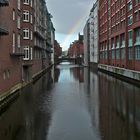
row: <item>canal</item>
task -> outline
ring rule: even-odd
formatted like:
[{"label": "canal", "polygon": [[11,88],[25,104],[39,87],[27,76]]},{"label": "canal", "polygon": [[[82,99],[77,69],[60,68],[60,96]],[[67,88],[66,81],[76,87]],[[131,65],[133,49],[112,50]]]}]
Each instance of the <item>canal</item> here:
[{"label": "canal", "polygon": [[81,67],[67,62],[64,62],[52,69],[37,81],[20,91],[19,96],[0,116],[0,140],[140,140],[140,88],[117,79],[100,72],[95,73],[86,68]]}]

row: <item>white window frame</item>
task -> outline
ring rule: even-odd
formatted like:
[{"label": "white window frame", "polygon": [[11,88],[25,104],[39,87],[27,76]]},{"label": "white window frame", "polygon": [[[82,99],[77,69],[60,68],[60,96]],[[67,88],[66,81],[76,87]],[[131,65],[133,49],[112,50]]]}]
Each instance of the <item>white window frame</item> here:
[{"label": "white window frame", "polygon": [[24,0],[23,3],[23,4],[28,5],[30,4],[30,0]]},{"label": "white window frame", "polygon": [[21,8],[21,0],[18,0],[18,10],[22,9]]},{"label": "white window frame", "polygon": [[29,46],[25,46],[24,49],[24,55],[23,60],[30,60],[30,51]]},{"label": "white window frame", "polygon": [[21,18],[18,14],[17,24],[17,28],[20,29],[21,27]]},{"label": "white window frame", "polygon": [[13,16],[12,14],[13,18],[13,22],[16,18],[15,8],[14,10],[13,8],[13,14],[12,12]]},{"label": "white window frame", "polygon": [[33,59],[33,48],[31,46],[30,51],[30,55],[32,61]]},{"label": "white window frame", "polygon": [[33,0],[30,0],[30,4],[32,8],[33,6]]},{"label": "white window frame", "polygon": [[34,15],[30,14],[30,22],[32,25],[33,21],[33,16]]},{"label": "white window frame", "polygon": [[13,53],[15,53],[16,41],[16,36],[15,32],[13,32],[12,39],[12,43]]},{"label": "white window frame", "polygon": [[24,28],[26,29],[23,29],[23,39],[29,39],[30,37],[30,32],[28,28]]},{"label": "white window frame", "polygon": [[30,16],[30,14],[28,10],[24,10],[23,13],[23,21],[25,22],[29,22]]},{"label": "white window frame", "polygon": [[30,31],[30,39],[33,40],[33,31]]},{"label": "white window frame", "polygon": [[20,34],[18,34],[17,43],[17,47],[20,48],[21,46],[21,38]]}]

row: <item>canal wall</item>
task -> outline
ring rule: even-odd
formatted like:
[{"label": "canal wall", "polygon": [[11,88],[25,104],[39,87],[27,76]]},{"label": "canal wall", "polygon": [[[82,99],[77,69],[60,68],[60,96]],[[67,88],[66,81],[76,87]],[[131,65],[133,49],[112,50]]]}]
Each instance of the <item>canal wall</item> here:
[{"label": "canal wall", "polygon": [[99,64],[98,63],[98,68],[99,70],[107,73],[120,79],[124,80],[128,82],[134,83],[138,85],[140,85],[140,72],[138,71],[131,70],[123,68],[116,67],[107,65]]},{"label": "canal wall", "polygon": [[32,76],[32,80],[29,82],[23,82],[19,83],[8,90],[4,92],[0,93],[0,115],[6,107],[17,97],[17,94],[18,96],[20,92],[19,91],[23,88],[30,84],[34,83],[36,81],[46,73],[47,73],[47,71],[54,65],[50,65],[48,68],[44,69],[37,73]]}]

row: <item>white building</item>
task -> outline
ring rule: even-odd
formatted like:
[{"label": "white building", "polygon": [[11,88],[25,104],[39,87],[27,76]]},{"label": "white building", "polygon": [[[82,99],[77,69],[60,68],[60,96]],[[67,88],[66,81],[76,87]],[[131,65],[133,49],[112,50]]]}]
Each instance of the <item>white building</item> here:
[{"label": "white building", "polygon": [[88,54],[90,54],[89,50],[90,52],[89,46],[90,48],[90,44],[88,43],[90,43],[89,39],[90,41],[89,37],[90,38],[89,34],[90,35],[89,33],[90,29],[88,28],[90,28],[89,24],[90,26],[89,21],[88,19],[84,28],[84,32],[83,30],[84,34],[84,66],[89,66],[90,55]]},{"label": "white building", "polygon": [[91,8],[90,19],[90,65],[94,67],[97,67],[98,61],[98,1],[96,1],[95,5],[94,3],[92,10]]},{"label": "white building", "polygon": [[86,66],[90,66],[89,65],[94,68],[97,68],[98,60],[98,1],[95,2],[97,3],[94,3],[92,8],[90,12],[89,18],[85,26],[84,31],[84,62]]}]

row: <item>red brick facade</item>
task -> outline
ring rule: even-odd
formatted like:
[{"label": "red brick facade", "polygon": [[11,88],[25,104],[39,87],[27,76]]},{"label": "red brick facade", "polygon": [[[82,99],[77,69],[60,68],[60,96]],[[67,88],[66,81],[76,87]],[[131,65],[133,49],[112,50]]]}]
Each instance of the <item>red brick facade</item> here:
[{"label": "red brick facade", "polygon": [[54,61],[57,62],[59,58],[62,54],[62,47],[61,49],[59,42],[58,44],[57,40],[55,40],[54,45]]},{"label": "red brick facade", "polygon": [[83,58],[84,52],[83,37],[84,36],[79,35],[79,40],[74,41],[70,46],[70,48],[68,50],[68,56],[72,58],[76,58],[81,57]]},{"label": "red brick facade", "polygon": [[[47,49],[48,45],[47,45],[49,40],[51,40],[51,30],[52,30],[50,26],[51,18],[46,6],[45,0],[23,0],[25,1],[17,0],[9,0],[9,2],[5,4],[0,4],[0,94],[8,90],[14,86],[20,83],[25,82],[30,82],[32,79],[32,77],[41,71],[49,66],[50,57],[51,51],[50,53],[50,49]],[[38,8],[39,6],[42,11],[42,13]],[[37,21],[41,18],[40,22]],[[50,47],[52,45],[50,44],[49,44]]]},{"label": "red brick facade", "polygon": [[[0,36],[0,93],[7,90],[13,86],[17,84],[21,81],[21,58],[17,56],[18,57],[13,56],[13,32],[17,35],[19,31],[18,32],[17,25],[17,20],[14,21],[13,18],[13,9],[16,11],[18,11],[17,7],[17,3],[15,0],[11,0],[9,3],[9,6],[4,7],[0,7],[0,26],[8,31],[8,35],[4,36]],[[15,48],[17,42],[15,42]]]},{"label": "red brick facade", "polygon": [[136,0],[99,0],[99,43],[100,63],[128,69],[137,70],[135,71],[140,71],[140,9],[140,2]]}]

